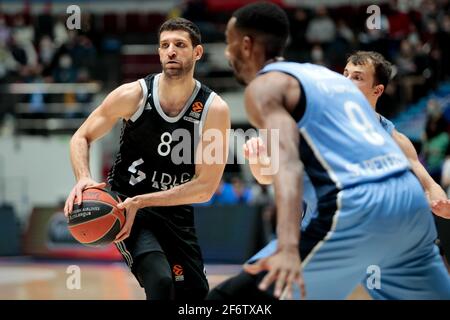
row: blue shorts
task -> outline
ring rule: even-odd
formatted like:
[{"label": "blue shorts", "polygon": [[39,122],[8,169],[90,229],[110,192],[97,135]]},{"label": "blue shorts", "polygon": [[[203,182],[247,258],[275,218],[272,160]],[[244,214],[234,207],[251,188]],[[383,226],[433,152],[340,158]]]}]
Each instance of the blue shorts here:
[{"label": "blue shorts", "polygon": [[[300,249],[307,299],[345,299],[361,282],[374,299],[450,299],[450,277],[445,267],[435,242],[437,235],[434,220],[423,190],[416,177],[410,171],[377,183],[369,183],[342,190],[336,194],[334,201],[330,198],[323,203],[318,203],[318,213],[301,233]],[[252,262],[272,254],[276,248],[275,239],[248,261]],[[299,298],[298,289],[295,297]]]}]

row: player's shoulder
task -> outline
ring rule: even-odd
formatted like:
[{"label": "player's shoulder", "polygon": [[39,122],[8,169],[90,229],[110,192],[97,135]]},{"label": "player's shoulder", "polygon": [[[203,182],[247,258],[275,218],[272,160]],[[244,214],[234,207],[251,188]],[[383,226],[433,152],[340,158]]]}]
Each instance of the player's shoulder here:
[{"label": "player's shoulder", "polygon": [[228,116],[229,114],[229,107],[227,103],[222,97],[217,94],[216,93],[213,99],[209,108],[209,112],[211,112],[212,111],[215,115],[220,116]]},{"label": "player's shoulder", "polygon": [[258,101],[272,100],[275,99],[277,100],[284,99],[284,97],[291,89],[295,88],[299,88],[299,82],[293,76],[281,71],[271,71],[266,73],[259,75],[248,84],[245,90],[245,95],[246,99],[250,99]]},{"label": "player's shoulder", "polygon": [[104,111],[113,116],[120,117],[125,119],[129,119],[136,111],[139,107],[139,105],[143,95],[143,91],[138,81],[134,81],[127,83],[123,84],[118,87],[111,92],[104,101],[102,105]]},{"label": "player's shoulder", "polygon": [[140,99],[142,95],[142,87],[139,82],[139,80],[135,80],[137,81],[130,82],[123,84],[120,86],[115,90],[119,98],[130,99]]},{"label": "player's shoulder", "polygon": [[207,112],[206,119],[204,125],[204,129],[209,130],[207,129],[214,128],[228,128],[230,125],[230,113],[228,105],[225,100],[221,98],[218,94],[215,94]]},{"label": "player's shoulder", "polygon": [[267,87],[280,87],[296,80],[293,76],[285,72],[277,70],[271,70],[264,73],[257,75],[250,83],[247,88],[264,86]]},{"label": "player's shoulder", "polygon": [[228,109],[228,105],[226,101],[218,94],[216,93],[211,103],[211,107],[212,107],[220,109]]}]

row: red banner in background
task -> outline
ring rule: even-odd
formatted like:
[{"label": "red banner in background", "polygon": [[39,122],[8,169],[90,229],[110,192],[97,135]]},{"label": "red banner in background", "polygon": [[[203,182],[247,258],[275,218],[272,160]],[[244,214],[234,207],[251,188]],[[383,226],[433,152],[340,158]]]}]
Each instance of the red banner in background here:
[{"label": "red banner in background", "polygon": [[49,207],[47,208],[34,208],[29,221],[28,228],[25,234],[23,246],[24,254],[31,255],[37,257],[68,259],[83,259],[113,261],[121,261],[122,257],[114,244],[102,247],[87,247],[77,242],[71,235],[67,227],[67,221],[63,213],[60,208]]},{"label": "red banner in background", "polygon": [[[225,1],[221,0],[205,0],[206,3],[209,11],[214,12],[214,11],[218,12],[225,11],[233,11],[243,6],[253,2],[257,2],[259,0],[229,0]],[[284,7],[284,1],[282,0],[271,0],[270,2],[280,5],[282,7]]]}]

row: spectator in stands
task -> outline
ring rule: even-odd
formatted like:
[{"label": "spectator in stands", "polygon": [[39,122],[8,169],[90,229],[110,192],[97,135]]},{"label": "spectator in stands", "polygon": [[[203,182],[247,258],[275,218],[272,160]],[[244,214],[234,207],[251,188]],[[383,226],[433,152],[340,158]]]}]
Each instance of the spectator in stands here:
[{"label": "spectator in stands", "polygon": [[86,35],[76,35],[74,46],[70,49],[70,53],[73,60],[74,66],[77,68],[94,68],[96,61],[96,50],[91,41]]},{"label": "spectator in stands", "polygon": [[36,28],[35,27],[36,33],[35,41],[39,41],[44,37],[46,36],[52,38],[53,38],[53,34],[54,20],[55,18],[51,11],[52,11],[52,5],[50,1],[44,5],[44,9],[42,13],[40,14],[34,19],[36,23],[35,22]]},{"label": "spectator in stands", "polygon": [[0,14],[0,46],[6,46],[9,40],[11,35],[11,31],[9,27],[7,26],[6,21],[4,16]]},{"label": "spectator in stands", "polygon": [[32,67],[37,65],[37,54],[33,44],[34,38],[34,28],[30,25],[25,25],[24,18],[19,14],[14,22],[14,26],[12,36],[17,46],[18,46],[26,52],[26,58],[25,65]]},{"label": "spectator in stands", "polygon": [[410,7],[403,1],[391,1],[388,13],[390,39],[402,39],[406,37],[411,31],[412,22],[408,14]]},{"label": "spectator in stands", "polygon": [[443,72],[441,80],[445,80],[450,74],[450,59],[447,57],[450,57],[450,14],[446,14],[442,19],[440,24],[440,28],[437,39],[438,39],[438,44],[441,50],[441,55],[443,58],[441,59],[442,67],[442,72]]},{"label": "spectator in stands", "polygon": [[71,56],[68,54],[62,54],[64,55],[60,56],[58,65],[53,72],[53,77],[55,82],[62,83],[72,83],[76,81],[77,77],[77,72],[74,66],[73,67],[73,62]]},{"label": "spectator in stands", "polygon": [[50,36],[43,36],[39,42],[39,51],[38,49],[39,57],[39,61],[42,67],[42,71],[44,75],[48,75],[51,74],[51,70],[49,70],[51,66],[52,61],[55,54],[55,50],[56,50],[55,46]]},{"label": "spectator in stands", "polygon": [[322,46],[318,44],[316,44],[311,48],[310,57],[310,61],[315,64],[327,66],[327,64],[324,58],[324,52]]},{"label": "spectator in stands", "polygon": [[252,194],[251,189],[246,186],[245,185],[240,177],[235,176],[231,179],[231,183],[222,181],[213,197],[213,204],[227,205],[244,204],[250,204],[252,200]]},{"label": "spectator in stands", "polygon": [[306,31],[309,23],[309,19],[307,11],[302,8],[296,8],[291,14],[290,20],[290,24],[291,44],[287,49],[286,56],[289,57],[289,60],[298,61],[307,61],[309,57],[308,54],[309,54],[308,49],[309,51],[308,44],[306,38]]},{"label": "spectator in stands", "polygon": [[312,44],[325,44],[329,43],[334,40],[336,33],[336,27],[334,21],[331,19],[325,6],[318,6],[316,10],[316,16],[312,18],[308,25],[306,32],[306,39]]},{"label": "spectator in stands", "polygon": [[182,13],[182,17],[194,22],[199,28],[206,43],[207,42],[211,42],[222,41],[223,37],[223,32],[218,30],[217,26],[213,22],[210,18],[208,11],[208,6],[206,0],[185,0],[184,3]]},{"label": "spectator in stands", "polygon": [[5,44],[0,43],[0,83],[7,83],[7,77],[11,71],[15,71],[18,67],[18,63]]},{"label": "spectator in stands", "polygon": [[424,84],[424,77],[419,72],[418,67],[416,63],[416,57],[417,55],[411,43],[406,38],[400,42],[400,50],[395,62],[398,68],[398,75],[402,77],[401,86],[403,90],[404,103],[409,103],[413,102],[413,95],[415,87]]},{"label": "spectator in stands", "polygon": [[65,44],[69,41],[69,36],[66,24],[66,17],[65,15],[61,15],[57,20],[53,27],[54,42],[55,42],[56,47],[59,47]]},{"label": "spectator in stands", "polygon": [[[88,114],[92,110],[88,109],[92,106],[90,104],[92,103],[93,97],[92,93],[86,93],[86,92],[82,90],[78,90],[75,94],[76,102],[81,105],[81,112]],[[77,83],[85,83],[85,84],[93,82],[91,78],[89,70],[85,68],[83,68],[79,70],[77,77]]]},{"label": "spectator in stands", "polygon": [[450,138],[447,129],[447,124],[442,114],[442,111],[439,104],[434,100],[430,100],[427,107],[428,115],[426,125],[422,151],[426,164],[427,170],[435,181],[440,182],[442,173],[442,167],[446,157],[449,153],[450,149]]}]

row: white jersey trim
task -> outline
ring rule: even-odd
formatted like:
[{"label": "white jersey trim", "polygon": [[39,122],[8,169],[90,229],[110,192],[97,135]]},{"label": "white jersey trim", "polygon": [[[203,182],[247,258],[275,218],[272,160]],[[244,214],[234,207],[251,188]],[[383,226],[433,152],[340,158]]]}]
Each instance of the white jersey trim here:
[{"label": "white jersey trim", "polygon": [[204,124],[206,120],[207,114],[209,110],[209,108],[212,103],[212,102],[217,95],[215,92],[211,92],[208,98],[205,103],[202,115],[201,116],[199,128],[199,136],[201,136],[203,131]]},{"label": "white jersey trim", "polygon": [[129,267],[131,268],[133,264],[133,259],[131,254],[127,249],[123,241],[119,241],[121,242],[116,242],[115,244],[126,261]]},{"label": "white jersey trim", "polygon": [[147,99],[148,89],[144,79],[139,79],[138,81],[142,89],[142,97],[139,103],[138,108],[138,109],[130,118],[131,121],[134,122],[141,116],[143,112],[145,107],[145,103]]}]

